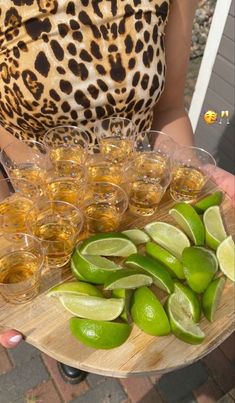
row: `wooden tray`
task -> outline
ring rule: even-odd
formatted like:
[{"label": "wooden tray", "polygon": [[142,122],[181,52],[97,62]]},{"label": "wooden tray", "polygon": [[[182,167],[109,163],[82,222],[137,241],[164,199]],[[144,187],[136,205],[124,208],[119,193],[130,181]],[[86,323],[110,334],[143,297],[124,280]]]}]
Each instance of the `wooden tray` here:
[{"label": "wooden tray", "polygon": [[[24,334],[27,342],[33,345],[50,356],[59,361],[89,372],[108,376],[123,377],[134,375],[165,373],[190,364],[207,354],[221,343],[232,333],[235,328],[234,301],[234,285],[231,281],[227,280],[220,305],[216,314],[215,321],[211,324],[204,317],[201,321],[201,327],[206,335],[204,342],[196,346],[187,344],[179,340],[174,336],[155,337],[147,335],[134,326],[129,339],[121,346],[112,350],[97,350],[89,348],[79,343],[69,332],[68,320],[72,315],[64,310],[60,302],[53,298],[48,299],[45,294],[46,290],[53,285],[72,278],[69,268],[61,272],[57,270],[44,272],[40,295],[31,302],[23,305],[11,305],[7,303],[0,297],[0,325],[16,329]],[[141,228],[148,222],[160,220],[174,223],[168,213],[170,207],[174,204],[167,193],[157,212],[154,216],[146,218],[137,218],[128,216],[124,217],[122,228]],[[235,233],[234,213],[229,198],[225,197],[222,206],[222,212],[227,231],[231,234]],[[215,190],[216,186],[211,181],[204,190],[204,194]]]}]

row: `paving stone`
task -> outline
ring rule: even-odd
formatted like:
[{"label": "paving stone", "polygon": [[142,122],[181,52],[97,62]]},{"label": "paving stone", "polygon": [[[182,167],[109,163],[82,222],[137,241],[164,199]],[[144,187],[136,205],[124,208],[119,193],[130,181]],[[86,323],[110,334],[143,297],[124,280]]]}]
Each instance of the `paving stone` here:
[{"label": "paving stone", "polygon": [[235,370],[234,366],[227,358],[219,348],[213,351],[205,357],[204,356],[203,361],[209,370],[211,374],[215,381],[223,391],[225,393],[229,392],[233,388],[235,384]]},{"label": "paving stone", "polygon": [[193,394],[190,394],[184,398],[181,402],[182,403],[197,403],[197,402],[194,397]]},{"label": "paving stone", "polygon": [[162,400],[159,394],[148,377],[137,377],[132,376],[132,377],[120,379],[120,382],[129,398],[130,398],[132,403],[143,402],[147,402],[145,403],[152,402],[157,402],[161,403],[163,401]]},{"label": "paving stone", "polygon": [[117,379],[111,378],[107,378],[107,380],[106,381],[101,383],[96,387],[90,390],[81,396],[78,397],[70,402],[73,403],[119,403],[123,402],[124,403],[127,399],[127,397],[124,392]]},{"label": "paving stone", "polygon": [[216,402],[218,403],[234,403],[234,399],[228,394],[224,395],[221,399]]},{"label": "paving stone", "polygon": [[13,365],[10,359],[6,349],[0,346],[0,375],[8,372],[13,369]]},{"label": "paving stone", "polygon": [[220,399],[223,395],[222,391],[220,389],[216,383],[210,378],[208,378],[207,382],[202,385],[196,390],[194,391],[194,395],[196,398],[198,403],[213,403]]},{"label": "paving stone", "polygon": [[41,383],[35,388],[30,390],[26,393],[25,398],[26,402],[45,403],[61,403],[62,401],[58,393],[52,380],[49,380],[49,381]]},{"label": "paving stone", "polygon": [[229,395],[235,400],[235,388],[233,388],[233,389],[229,391]]},{"label": "paving stone", "polygon": [[57,388],[64,402],[67,403],[69,402],[77,396],[79,396],[85,393],[89,388],[86,382],[87,381],[82,381],[82,382],[78,384],[72,385],[68,383],[65,383],[60,374],[59,369],[58,371],[57,361],[53,359],[47,355],[43,353],[44,354],[41,354],[44,362]]},{"label": "paving stone", "polygon": [[107,380],[108,379],[107,377],[95,374],[89,373],[86,379],[86,382],[90,385],[88,386],[95,387],[101,383]]},{"label": "paving stone", "polygon": [[231,362],[235,363],[235,331],[231,336],[220,345],[220,348],[222,351]]},{"label": "paving stone", "polygon": [[196,389],[203,383],[207,380],[208,374],[200,361],[194,364],[181,369],[162,376],[158,383],[158,388],[161,394],[165,400],[169,403],[182,403],[182,400],[192,393],[193,390]]},{"label": "paving stone", "polygon": [[34,348],[28,345],[23,341],[17,348],[13,350],[9,350],[9,354],[13,359],[14,357],[15,367],[12,371],[8,372],[0,377],[0,399],[1,403],[8,403],[15,402],[19,403],[23,402],[25,403],[24,395],[28,390],[33,388],[40,384],[45,380],[48,380],[49,375],[41,359],[39,352]]}]

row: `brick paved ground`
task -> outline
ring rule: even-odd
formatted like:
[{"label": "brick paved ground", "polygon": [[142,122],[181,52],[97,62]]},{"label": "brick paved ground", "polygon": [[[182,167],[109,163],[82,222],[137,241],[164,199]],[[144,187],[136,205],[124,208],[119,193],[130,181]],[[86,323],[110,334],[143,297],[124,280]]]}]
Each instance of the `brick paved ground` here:
[{"label": "brick paved ground", "polygon": [[33,347],[24,342],[16,349],[7,351],[0,347],[0,403],[165,403],[235,403],[235,332],[222,345],[200,361],[183,369],[158,377],[132,377],[125,379],[109,378],[93,374],[89,374],[81,384],[72,386],[63,382],[58,371],[56,361],[41,353]]}]

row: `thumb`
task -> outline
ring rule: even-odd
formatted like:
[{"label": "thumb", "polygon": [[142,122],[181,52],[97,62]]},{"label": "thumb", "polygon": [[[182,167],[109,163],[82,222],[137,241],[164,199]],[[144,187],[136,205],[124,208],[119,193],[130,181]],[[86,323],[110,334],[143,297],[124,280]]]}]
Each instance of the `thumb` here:
[{"label": "thumb", "polygon": [[1,333],[0,334],[0,345],[7,348],[15,348],[23,338],[21,334],[18,332],[14,330],[8,330],[10,331],[5,331]]}]

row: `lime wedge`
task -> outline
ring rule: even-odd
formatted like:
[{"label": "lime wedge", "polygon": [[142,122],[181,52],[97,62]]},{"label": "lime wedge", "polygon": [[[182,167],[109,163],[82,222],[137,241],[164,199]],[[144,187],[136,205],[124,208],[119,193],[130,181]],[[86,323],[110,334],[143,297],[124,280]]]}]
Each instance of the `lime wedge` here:
[{"label": "lime wedge", "polygon": [[79,270],[77,270],[75,265],[72,259],[71,258],[70,263],[71,270],[74,274],[76,271],[76,273],[75,277],[79,280],[82,281],[86,281],[86,280],[81,274],[80,272],[79,274]]},{"label": "lime wedge", "polygon": [[197,293],[203,293],[206,289],[213,278],[215,274],[218,269],[218,263],[216,258],[213,252],[205,248],[201,247],[187,247],[183,252],[182,257],[182,261],[184,268],[184,273],[188,284],[191,289]]},{"label": "lime wedge", "polygon": [[134,254],[130,256],[125,260],[125,265],[134,269],[139,269],[144,271],[148,273],[152,278],[155,285],[164,291],[168,293],[172,293],[174,289],[174,284],[172,279],[166,268],[159,262],[149,257],[138,254]]},{"label": "lime wedge", "polygon": [[80,247],[80,253],[83,255],[89,255],[112,256],[119,256],[126,257],[133,253],[136,253],[137,251],[136,247],[133,242],[128,239],[128,237],[123,234],[119,233],[107,233],[95,235],[89,238],[82,243]]},{"label": "lime wedge", "polygon": [[147,242],[146,247],[146,251],[148,255],[164,264],[167,268],[172,276],[180,279],[184,279],[185,277],[184,275],[182,263],[173,255],[170,252],[153,242]]},{"label": "lime wedge", "polygon": [[195,323],[199,322],[201,315],[201,309],[199,300],[196,294],[188,287],[184,285],[179,282],[175,282],[174,285],[175,294],[177,294],[179,302],[181,305],[185,310],[187,312],[187,316],[191,318]]},{"label": "lime wedge", "polygon": [[76,247],[75,251],[72,256],[72,260],[73,264],[71,267],[73,273],[75,277],[81,276],[87,281],[97,284],[104,284],[104,283],[111,273],[115,272],[114,271],[122,269],[122,267],[109,260],[106,258],[100,256],[86,255],[81,255],[79,247]]},{"label": "lime wedge", "polygon": [[221,216],[219,207],[218,206],[214,206],[207,209],[204,214],[203,217],[206,233],[206,244],[211,248],[216,250],[219,245],[227,236]]},{"label": "lime wedge", "polygon": [[161,245],[164,249],[165,248],[178,258],[181,259],[182,252],[185,248],[190,246],[189,238],[184,234],[181,230],[170,224],[163,222],[152,222],[154,223],[147,224],[145,228],[146,231],[154,241]]},{"label": "lime wedge", "polygon": [[47,293],[47,296],[59,297],[65,295],[85,295],[99,297],[103,297],[102,292],[94,286],[90,284],[84,282],[80,282],[76,281],[77,282],[66,282],[55,286],[49,289]]},{"label": "lime wedge", "polygon": [[143,231],[139,229],[131,229],[121,232],[125,235],[136,245],[144,244],[150,240],[149,236]]},{"label": "lime wedge", "polygon": [[125,342],[128,338],[131,332],[132,328],[129,324],[123,323],[118,323],[101,321],[75,318],[70,318],[70,328],[72,335],[82,343],[90,347],[97,349],[111,349],[119,346]]},{"label": "lime wedge", "polygon": [[178,224],[194,243],[196,245],[204,245],[205,232],[203,224],[199,216],[192,206],[186,203],[178,203],[168,212],[175,220]]},{"label": "lime wedge", "polygon": [[112,296],[115,298],[120,298],[124,299],[124,307],[122,312],[120,316],[121,319],[128,323],[131,323],[132,321],[130,313],[130,303],[133,292],[133,290],[127,289],[116,289],[112,290]]},{"label": "lime wedge", "polygon": [[168,318],[162,305],[153,292],[149,288],[145,287],[142,287],[135,291],[131,303],[131,313],[133,320],[138,327],[143,331],[148,334],[155,336],[161,336],[169,334],[171,330]]},{"label": "lime wedge", "polygon": [[92,296],[86,295],[63,295],[59,297],[59,298],[65,309],[73,314],[82,318],[100,320],[107,320],[107,321],[116,319],[121,313],[123,309],[124,305],[124,299],[109,298],[109,299]]},{"label": "lime wedge", "polygon": [[226,280],[224,276],[218,278],[211,282],[203,295],[202,302],[202,306],[205,317],[211,322],[214,320],[216,310],[217,310],[222,294],[225,284]]},{"label": "lime wedge", "polygon": [[186,314],[187,311],[191,311],[189,307],[186,311],[184,304],[183,306],[178,293],[174,293],[169,296],[167,301],[166,306],[167,311],[170,322],[172,333],[178,338],[190,344],[200,344],[204,340],[205,336],[204,332],[200,329],[198,325]]},{"label": "lime wedge", "polygon": [[217,205],[220,205],[223,199],[223,192],[219,191],[217,191],[205,197],[197,202],[194,206],[195,210],[200,214],[201,214],[205,211],[210,207]]},{"label": "lime wedge", "polygon": [[111,290],[119,288],[130,289],[132,289],[140,287],[146,285],[151,285],[153,281],[151,277],[148,275],[142,273],[138,270],[130,270],[125,269],[118,271],[110,275],[106,282],[105,281],[104,288],[106,290]]},{"label": "lime wedge", "polygon": [[231,280],[235,283],[235,245],[231,235],[229,236],[220,244],[217,250],[217,256],[219,263],[220,268],[223,273]]}]

